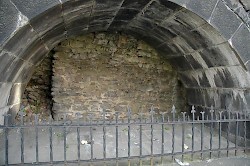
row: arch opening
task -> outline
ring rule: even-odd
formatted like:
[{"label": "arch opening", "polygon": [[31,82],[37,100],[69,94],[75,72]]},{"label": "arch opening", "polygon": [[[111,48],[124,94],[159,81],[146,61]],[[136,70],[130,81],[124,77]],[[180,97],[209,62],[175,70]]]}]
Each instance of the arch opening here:
[{"label": "arch opening", "polygon": [[[21,97],[18,94],[23,91],[30,78],[34,70],[48,52],[57,44],[61,41],[71,37],[93,32],[104,31],[110,32],[119,31],[126,33],[146,42],[158,51],[159,55],[165,57],[174,67],[177,71],[181,80],[187,91],[187,99],[189,105],[196,105],[199,110],[207,110],[211,105],[220,110],[248,110],[249,94],[249,72],[247,71],[248,53],[249,47],[245,42],[249,40],[250,33],[246,23],[230,10],[225,5],[221,0],[216,3],[204,1],[198,2],[174,2],[161,0],[133,1],[128,0],[118,1],[112,0],[105,2],[99,0],[79,1],[71,1],[65,0],[59,1],[33,2],[12,0],[4,2],[2,7],[7,6],[11,18],[16,24],[6,29],[5,34],[1,36],[1,68],[0,86],[1,90],[0,103],[1,112],[3,113],[8,111],[14,113],[19,109]],[[31,3],[35,7],[44,6],[39,10],[30,7]],[[12,24],[5,20],[6,24]],[[229,19],[226,15],[231,16]]]}]

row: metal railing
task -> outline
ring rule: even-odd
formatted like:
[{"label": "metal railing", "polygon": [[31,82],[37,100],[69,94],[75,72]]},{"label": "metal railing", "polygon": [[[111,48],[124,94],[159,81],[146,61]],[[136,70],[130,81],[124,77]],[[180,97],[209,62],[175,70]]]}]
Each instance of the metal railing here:
[{"label": "metal railing", "polygon": [[33,121],[26,122],[23,114],[20,115],[19,122],[13,125],[9,123],[10,115],[4,115],[5,125],[0,125],[1,135],[0,139],[2,143],[1,147],[0,156],[2,156],[0,164],[7,165],[32,164],[58,164],[81,163],[95,163],[102,162],[106,163],[111,162],[119,165],[120,162],[125,161],[129,165],[134,162],[143,165],[151,165],[177,160],[182,162],[186,161],[211,159],[217,157],[242,155],[250,148],[248,139],[249,135],[248,126],[250,119],[248,112],[215,112],[212,107],[207,113],[203,112],[197,113],[193,106],[190,113],[182,112],[178,114],[173,106],[171,113],[156,113],[153,108],[147,113],[132,114],[129,108],[125,116],[121,116],[122,113],[117,112],[113,115],[103,111],[102,116],[98,118],[91,114],[85,116],[79,113],[75,113],[75,118],[68,118],[67,114],[64,114],[62,120],[40,120],[36,114]]}]

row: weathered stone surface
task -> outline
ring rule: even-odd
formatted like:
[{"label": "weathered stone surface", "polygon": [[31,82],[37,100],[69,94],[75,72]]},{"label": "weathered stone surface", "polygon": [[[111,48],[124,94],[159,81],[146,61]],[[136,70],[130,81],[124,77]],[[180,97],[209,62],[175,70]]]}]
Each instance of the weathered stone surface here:
[{"label": "weathered stone surface", "polygon": [[[205,49],[199,52],[199,54],[204,61],[207,67],[214,67],[225,66],[240,65],[240,63],[235,52],[232,49],[229,44],[225,43],[217,46]],[[226,56],[221,56],[221,55],[225,55]]]},{"label": "weathered stone surface", "polygon": [[250,31],[248,27],[244,25],[242,25],[240,29],[236,32],[232,39],[232,45],[237,51],[240,55],[242,60],[244,63],[250,59],[249,52],[250,54],[250,45],[247,43],[250,43]]},{"label": "weathered stone surface", "polygon": [[250,103],[249,96],[249,90],[229,89],[208,89],[210,88],[204,89],[189,89],[188,87],[187,91],[188,103],[191,105],[195,105],[204,107],[208,108],[212,106],[217,109],[221,110],[236,111],[243,112],[249,110],[249,101]]},{"label": "weathered stone surface", "polygon": [[140,11],[135,9],[120,9],[116,15],[114,19],[116,20],[129,21],[133,19],[139,12],[140,14]]},{"label": "weathered stone surface", "polygon": [[[31,20],[30,21],[31,26],[33,27],[40,37],[41,36],[43,35],[50,30],[52,30],[57,26],[62,23],[63,23],[62,11],[61,4],[58,5],[53,7],[47,10],[40,15],[35,18]],[[54,14],[57,13],[59,14]]]},{"label": "weathered stone surface", "polygon": [[49,49],[50,50],[54,48],[58,43],[64,39],[66,39],[66,33],[65,29],[64,24],[61,24],[55,27],[51,30],[47,32],[41,37],[44,42]]},{"label": "weathered stone surface", "polygon": [[[2,45],[4,41],[10,37],[11,37],[12,33],[21,26],[22,26],[22,19],[21,21],[22,16],[15,7],[9,0],[5,0],[0,2],[0,23],[1,21],[0,28],[0,45]],[[20,21],[19,19],[20,17]],[[9,14],[6,14],[7,13]]]},{"label": "weathered stone surface", "polygon": [[107,1],[101,0],[96,0],[94,8],[94,10],[112,10],[116,9],[119,10],[122,4],[123,0],[111,0]]},{"label": "weathered stone surface", "polygon": [[0,82],[12,82],[15,78],[17,74],[18,76],[18,71],[19,71],[24,62],[24,61],[20,59],[15,57],[15,59],[11,60],[8,67],[6,65],[6,68],[4,72],[0,73]]},{"label": "weathered stone surface", "polygon": [[6,107],[7,106],[10,93],[10,91],[13,85],[12,83],[0,83],[0,91],[1,89],[0,98],[0,102],[1,100],[0,104],[0,108]]},{"label": "weathered stone surface", "polygon": [[[0,53],[0,62],[3,62],[3,65],[0,66],[0,73],[3,73],[7,71],[8,69],[8,68],[14,60],[16,57],[7,52],[3,51]],[[0,75],[1,77],[1,74]]]},{"label": "weathered stone surface", "polygon": [[191,27],[189,28],[194,29],[201,26],[202,25],[206,23],[206,21],[194,13],[188,10],[183,10],[182,8],[182,11],[178,13],[175,14],[174,19],[175,20],[179,22],[181,22],[179,23],[186,26],[187,27]]},{"label": "weathered stone surface", "polygon": [[142,16],[148,19],[155,20],[153,21],[159,23],[168,17],[170,17],[175,11],[180,10],[181,7],[177,5],[175,5],[171,2],[165,1],[157,2],[159,1],[153,1],[147,8],[145,11]]},{"label": "weathered stone surface", "polygon": [[11,0],[22,14],[23,14],[29,18],[31,19],[47,10],[56,5],[60,4],[61,3],[57,0],[42,0],[44,1],[36,0],[21,0],[23,1],[15,0]]},{"label": "weathered stone surface", "polygon": [[202,87],[213,87],[234,88],[247,88],[250,86],[250,82],[249,80],[250,76],[249,73],[245,72],[245,68],[244,70],[241,66],[230,66],[232,67],[213,68],[205,70],[203,70],[189,71],[180,73],[180,79],[182,80],[186,87],[197,87],[195,88]]},{"label": "weathered stone surface", "polygon": [[122,8],[130,8],[139,10],[143,8],[149,3],[150,3],[150,0],[140,0],[136,1],[132,0],[124,0],[122,6]]},{"label": "weathered stone surface", "polygon": [[[23,94],[21,103],[20,110],[25,112],[25,113],[30,115],[36,113],[37,113],[43,116],[43,115],[48,116],[51,114],[51,106],[52,104],[51,99],[52,101],[51,94],[51,85],[52,65],[52,58],[51,54],[47,56],[46,56],[40,65],[36,67],[36,69],[29,82]],[[19,88],[21,86],[17,86],[18,90],[23,90]],[[23,86],[25,84],[17,84],[17,85],[21,85]]]},{"label": "weathered stone surface", "polygon": [[217,2],[217,0],[205,0],[201,1],[193,0],[189,0],[186,6],[187,6],[187,8],[192,10],[194,12],[202,17],[204,18],[202,19],[209,20],[210,17]]},{"label": "weathered stone surface", "polygon": [[91,6],[93,6],[93,1],[91,0],[86,0],[82,1],[76,0],[61,0],[62,4],[63,13],[64,15],[68,15],[69,13],[76,12],[82,9],[89,8]]},{"label": "weathered stone surface", "polygon": [[90,111],[94,113],[99,113],[104,109],[111,111],[125,110],[128,105],[136,112],[141,111],[147,111],[152,105],[161,111],[171,110],[172,104],[176,104],[178,110],[185,105],[180,85],[178,84],[175,71],[173,72],[171,66],[150,47],[144,43],[131,37],[117,34],[111,35],[102,33],[100,34],[91,34],[87,36],[82,36],[63,42],[55,49],[56,53],[53,67],[53,87],[52,91],[54,104],[53,111],[57,113],[64,112]]},{"label": "weathered stone surface", "polygon": [[[4,49],[8,51],[13,53],[14,55],[19,56],[20,56],[20,54],[24,53],[28,46],[29,47],[38,37],[36,33],[33,28],[29,25],[27,25],[19,29],[19,30],[8,42],[4,47]],[[22,58],[21,56],[20,58]]]},{"label": "weathered stone surface", "polygon": [[22,65],[19,69],[18,74],[16,74],[13,80],[13,82],[20,83],[27,83],[30,79],[32,75],[33,74],[36,67],[37,66],[35,66],[32,64],[28,62],[27,62],[23,64]]},{"label": "weathered stone surface", "polygon": [[8,105],[12,105],[21,103],[22,95],[26,86],[26,84],[18,83],[17,83],[13,84],[13,85],[10,92],[10,96],[8,100]]},{"label": "weathered stone surface", "polygon": [[209,43],[208,45],[212,46],[221,44],[222,43],[226,42],[226,39],[213,27],[209,24],[207,23],[203,24],[201,24],[203,25],[197,28],[196,29],[197,32]]},{"label": "weathered stone surface", "polygon": [[241,20],[237,17],[238,16],[229,9],[225,6],[223,2],[219,1],[211,17],[211,24],[219,30],[223,35],[226,39],[230,39],[231,37],[235,32],[241,23]]}]

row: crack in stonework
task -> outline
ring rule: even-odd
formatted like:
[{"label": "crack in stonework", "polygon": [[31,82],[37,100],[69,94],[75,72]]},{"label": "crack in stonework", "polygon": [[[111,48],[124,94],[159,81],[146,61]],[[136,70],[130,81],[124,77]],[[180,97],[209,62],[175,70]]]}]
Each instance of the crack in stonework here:
[{"label": "crack in stonework", "polygon": [[248,11],[246,5],[241,1],[243,0],[239,0],[239,2],[247,13],[248,12],[250,11],[249,9]]},{"label": "crack in stonework", "polygon": [[[226,0],[221,0],[222,3],[224,3],[224,5],[236,15],[237,15],[238,18],[241,19],[242,23],[243,21],[244,23],[247,27],[250,27],[248,23],[246,22],[248,21],[243,20],[245,19],[241,17],[243,16],[240,16],[240,14],[236,12],[237,11],[229,7],[225,1]],[[239,0],[239,4],[242,6],[246,13],[246,14],[250,12],[247,10],[246,9],[241,1],[242,0]]]}]

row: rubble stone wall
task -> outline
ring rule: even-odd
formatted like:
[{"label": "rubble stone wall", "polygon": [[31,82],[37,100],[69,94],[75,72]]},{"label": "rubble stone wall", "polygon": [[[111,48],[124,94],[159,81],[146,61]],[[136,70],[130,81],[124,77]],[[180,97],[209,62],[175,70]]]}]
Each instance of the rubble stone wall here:
[{"label": "rubble stone wall", "polygon": [[131,107],[133,112],[142,112],[149,111],[152,105],[157,112],[162,111],[170,111],[173,103],[178,110],[184,109],[186,103],[183,89],[178,82],[177,73],[163,57],[157,55],[156,51],[143,42],[132,37],[118,34],[91,33],[91,34],[70,39],[59,44],[55,49],[53,65],[53,86],[52,90],[53,100],[53,111],[57,114],[65,112],[85,112],[100,113],[104,109],[108,112],[120,111],[121,112],[126,112],[127,106]]}]

